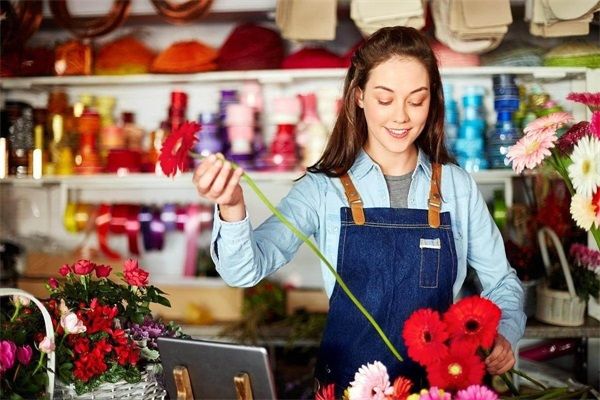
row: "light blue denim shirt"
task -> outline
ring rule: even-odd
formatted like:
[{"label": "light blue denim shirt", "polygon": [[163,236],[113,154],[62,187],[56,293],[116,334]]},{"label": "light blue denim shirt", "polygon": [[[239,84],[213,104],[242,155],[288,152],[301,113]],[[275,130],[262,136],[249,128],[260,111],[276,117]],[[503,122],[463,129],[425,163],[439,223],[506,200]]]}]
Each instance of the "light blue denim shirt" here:
[{"label": "light blue denim shirt", "polygon": [[[501,235],[472,176],[454,164],[443,165],[441,186],[443,199],[442,212],[450,212],[458,264],[456,281],[452,287],[455,299],[465,280],[468,264],[475,269],[483,288],[482,295],[496,303],[503,310],[499,331],[514,347],[524,332],[526,318],[523,312],[523,291],[515,272],[508,263]],[[222,221],[216,211],[212,235],[211,254],[217,270],[226,283],[232,286],[250,287],[288,263],[292,259],[302,242],[273,215],[253,231],[247,215],[244,220],[233,223]],[[313,236],[322,252],[335,268],[337,262],[340,225],[340,208],[348,205],[342,185],[338,178],[330,178],[323,174],[308,173],[298,181],[277,207],[299,230],[309,237]],[[349,173],[362,199],[364,207],[390,207],[390,199],[384,176],[380,168],[365,152],[361,151]],[[426,209],[430,186],[431,164],[426,154],[419,150],[417,166],[413,173],[408,199],[408,208]],[[326,266],[321,265],[326,294],[330,297],[335,284],[335,279]]]}]

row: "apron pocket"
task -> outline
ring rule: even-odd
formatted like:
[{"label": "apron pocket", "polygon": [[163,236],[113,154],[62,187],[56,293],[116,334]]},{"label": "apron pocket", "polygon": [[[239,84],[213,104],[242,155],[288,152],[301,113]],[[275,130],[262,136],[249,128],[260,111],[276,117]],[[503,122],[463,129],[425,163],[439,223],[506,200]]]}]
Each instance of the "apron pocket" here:
[{"label": "apron pocket", "polygon": [[438,284],[438,275],[440,260],[441,243],[439,238],[435,239],[422,239],[420,241],[421,258],[420,265],[420,287],[425,288],[437,288]]}]

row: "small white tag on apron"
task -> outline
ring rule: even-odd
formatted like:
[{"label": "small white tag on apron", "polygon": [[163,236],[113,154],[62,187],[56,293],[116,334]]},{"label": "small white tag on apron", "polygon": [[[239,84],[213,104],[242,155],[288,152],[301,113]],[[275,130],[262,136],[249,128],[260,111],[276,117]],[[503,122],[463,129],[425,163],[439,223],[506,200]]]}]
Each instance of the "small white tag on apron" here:
[{"label": "small white tag on apron", "polygon": [[421,249],[425,248],[434,249],[440,249],[441,247],[440,239],[439,238],[433,239],[425,239],[421,238],[420,241],[420,247]]}]

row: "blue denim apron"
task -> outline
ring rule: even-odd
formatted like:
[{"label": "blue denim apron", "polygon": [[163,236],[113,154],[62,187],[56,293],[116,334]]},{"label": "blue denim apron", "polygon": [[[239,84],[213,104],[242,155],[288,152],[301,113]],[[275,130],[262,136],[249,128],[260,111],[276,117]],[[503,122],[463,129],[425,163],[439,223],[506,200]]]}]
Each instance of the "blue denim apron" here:
[{"label": "blue denim apron", "polygon": [[336,283],[331,297],[327,323],[320,347],[315,376],[320,384],[335,383],[338,395],[349,385],[361,365],[378,361],[386,365],[391,381],[400,375],[411,378],[417,387],[425,385],[424,369],[409,359],[402,337],[403,324],[416,309],[427,307],[444,312],[453,302],[453,284],[456,278],[457,262],[449,212],[440,213],[441,201],[433,212],[437,212],[438,224],[431,225],[432,199],[430,192],[430,210],[382,208],[367,208],[357,213],[357,209],[362,207],[362,202],[352,201],[346,186],[346,194],[352,207],[341,207],[341,224],[337,271],[350,289],[372,315],[403,358],[403,363],[394,356],[373,327]]}]

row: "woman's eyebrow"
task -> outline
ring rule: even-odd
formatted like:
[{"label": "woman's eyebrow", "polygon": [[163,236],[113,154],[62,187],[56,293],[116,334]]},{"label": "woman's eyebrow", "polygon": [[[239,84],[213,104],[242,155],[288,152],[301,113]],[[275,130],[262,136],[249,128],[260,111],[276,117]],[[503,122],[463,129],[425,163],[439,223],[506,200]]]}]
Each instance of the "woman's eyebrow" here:
[{"label": "woman's eyebrow", "polygon": [[[380,89],[393,93],[395,92],[390,88],[383,86],[377,85],[379,86],[375,86],[374,89]],[[424,86],[419,88],[418,88],[410,92],[409,94],[413,94],[417,92],[425,90],[426,92],[428,89],[428,88]]]}]

